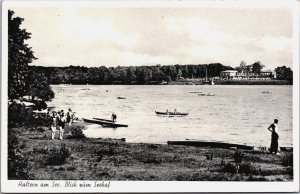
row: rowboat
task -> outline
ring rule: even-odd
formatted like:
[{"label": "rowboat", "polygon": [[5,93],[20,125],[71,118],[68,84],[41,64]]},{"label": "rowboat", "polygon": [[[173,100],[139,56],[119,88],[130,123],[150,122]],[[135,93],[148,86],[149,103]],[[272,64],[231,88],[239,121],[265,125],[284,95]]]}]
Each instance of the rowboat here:
[{"label": "rowboat", "polygon": [[253,150],[254,148],[254,146],[251,146],[240,144],[229,143],[217,141],[212,141],[188,140],[184,140],[182,141],[168,141],[167,143],[170,145],[182,145],[189,146],[204,147],[219,148],[223,148],[228,149],[233,148],[247,150]]},{"label": "rowboat", "polygon": [[113,127],[111,128],[120,127],[128,127],[128,125],[115,123],[106,121],[97,120],[91,119],[87,119],[83,118],[83,121],[89,123],[98,124],[103,126],[104,127]]},{"label": "rowboat", "polygon": [[127,99],[123,96],[119,96],[119,97],[116,98],[118,99]]},{"label": "rowboat", "polygon": [[189,114],[187,113],[173,112],[160,112],[156,111],[154,112],[158,115],[162,115],[175,116],[186,116]]}]

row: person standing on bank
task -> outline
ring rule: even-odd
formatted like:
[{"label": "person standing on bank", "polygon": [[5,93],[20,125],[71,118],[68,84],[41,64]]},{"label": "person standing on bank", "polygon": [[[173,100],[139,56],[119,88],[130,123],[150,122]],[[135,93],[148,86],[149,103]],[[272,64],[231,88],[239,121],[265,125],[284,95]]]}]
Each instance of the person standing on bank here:
[{"label": "person standing on bank", "polygon": [[111,117],[112,117],[112,121],[115,122],[116,122],[117,116],[114,112]]},{"label": "person standing on bank", "polygon": [[271,138],[271,144],[270,153],[272,153],[277,154],[278,150],[278,141],[279,137],[278,132],[278,120],[276,119],[274,119],[274,123],[271,124],[268,128],[268,130],[272,133]]},{"label": "person standing on bank", "polygon": [[67,113],[66,114],[66,121],[69,125],[70,126],[71,126],[72,120],[72,116],[73,114],[71,108],[69,108]]},{"label": "person standing on bank", "polygon": [[65,126],[66,118],[63,112],[64,111],[61,111],[59,121],[60,119],[59,124],[59,137],[61,141],[63,138],[64,130]]},{"label": "person standing on bank", "polygon": [[54,111],[53,110],[51,117],[52,117],[51,130],[51,139],[53,140],[55,137],[55,133],[57,129],[57,122],[58,118],[57,117],[57,113]]}]

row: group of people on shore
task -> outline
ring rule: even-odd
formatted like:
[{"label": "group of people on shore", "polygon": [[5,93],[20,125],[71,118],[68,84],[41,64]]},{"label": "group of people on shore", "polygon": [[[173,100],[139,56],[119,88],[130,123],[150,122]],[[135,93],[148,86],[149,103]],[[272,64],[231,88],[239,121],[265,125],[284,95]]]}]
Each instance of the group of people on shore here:
[{"label": "group of people on shore", "polygon": [[56,111],[52,111],[51,115],[52,119],[51,128],[51,139],[55,139],[55,134],[58,129],[59,133],[59,139],[62,140],[63,138],[65,126],[65,124],[69,124],[67,125],[71,126],[73,121],[74,121],[75,117],[74,111],[73,113],[70,107],[65,115],[64,110]]}]

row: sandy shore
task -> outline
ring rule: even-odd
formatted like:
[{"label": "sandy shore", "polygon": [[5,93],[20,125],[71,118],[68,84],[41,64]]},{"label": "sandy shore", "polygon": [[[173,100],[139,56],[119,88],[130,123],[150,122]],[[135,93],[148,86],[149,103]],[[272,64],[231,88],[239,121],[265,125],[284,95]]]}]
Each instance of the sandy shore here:
[{"label": "sandy shore", "polygon": [[286,160],[291,153],[286,153],[282,152],[278,155],[254,151],[242,151],[236,154],[236,150],[224,149],[218,149],[168,145],[136,143],[127,143],[124,141],[116,139],[87,138],[81,139],[71,139],[70,127],[65,128],[65,140],[58,140],[58,132],[54,141],[50,139],[51,134],[49,129],[45,127],[35,128],[27,128],[26,127],[10,129],[18,133],[22,154],[29,156],[29,164],[35,179],[42,180],[67,180],[129,180],[164,181],[293,181],[293,170],[292,166],[286,164]]}]

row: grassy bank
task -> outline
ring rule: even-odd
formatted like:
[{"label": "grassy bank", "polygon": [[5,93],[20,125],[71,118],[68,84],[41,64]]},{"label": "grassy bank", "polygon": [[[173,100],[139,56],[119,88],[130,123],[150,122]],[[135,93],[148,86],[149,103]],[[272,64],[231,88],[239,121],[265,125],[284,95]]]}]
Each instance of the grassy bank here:
[{"label": "grassy bank", "polygon": [[111,139],[90,139],[86,138],[74,139],[81,137],[76,133],[70,131],[75,128],[66,127],[65,134],[66,139],[62,140],[57,139],[53,140],[50,139],[50,130],[44,127],[32,128],[17,128],[9,129],[17,132],[19,141],[19,145],[23,155],[28,156],[30,170],[34,176],[34,179],[46,180],[53,179],[62,180],[66,179],[87,180],[144,180],[159,181],[163,180],[170,181],[291,181],[293,178],[293,171],[289,161],[290,157],[287,152],[279,155],[272,155],[267,153],[251,151],[238,152],[235,150],[202,148],[181,146],[137,143],[127,143],[123,140]]}]

